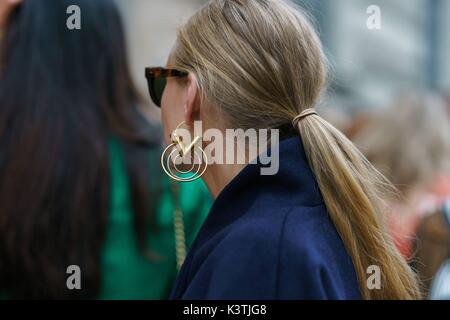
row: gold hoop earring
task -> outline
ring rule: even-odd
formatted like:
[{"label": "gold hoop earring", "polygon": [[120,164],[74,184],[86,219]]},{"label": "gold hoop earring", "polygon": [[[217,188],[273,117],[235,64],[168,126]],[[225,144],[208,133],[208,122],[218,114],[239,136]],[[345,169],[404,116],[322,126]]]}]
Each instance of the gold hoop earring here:
[{"label": "gold hoop earring", "polygon": [[[172,143],[166,147],[161,156],[161,165],[165,173],[174,180],[181,182],[191,182],[200,178],[205,172],[208,166],[206,154],[202,148],[198,144],[201,139],[199,136],[195,136],[191,143],[187,146],[184,144],[182,135],[177,132],[184,123],[182,121],[171,134],[170,137]],[[186,165],[185,161],[184,161],[187,155],[192,156],[190,160],[191,167],[187,170],[180,167]]]}]

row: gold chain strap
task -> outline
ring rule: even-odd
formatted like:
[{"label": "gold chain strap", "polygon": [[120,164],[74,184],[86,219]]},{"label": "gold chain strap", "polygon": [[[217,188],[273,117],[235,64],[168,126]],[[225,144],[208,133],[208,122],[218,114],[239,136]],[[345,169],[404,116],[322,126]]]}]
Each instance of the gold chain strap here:
[{"label": "gold chain strap", "polygon": [[186,255],[185,227],[184,225],[182,209],[180,203],[180,194],[179,185],[176,181],[171,181],[171,186],[173,197],[174,208],[173,215],[174,230],[175,238],[175,244],[176,256],[177,268],[179,271],[185,259]]}]

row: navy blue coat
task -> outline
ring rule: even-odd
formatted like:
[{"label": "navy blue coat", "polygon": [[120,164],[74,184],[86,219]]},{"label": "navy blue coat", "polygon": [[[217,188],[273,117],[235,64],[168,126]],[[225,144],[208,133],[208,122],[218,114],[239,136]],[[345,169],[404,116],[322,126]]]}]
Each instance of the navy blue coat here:
[{"label": "navy blue coat", "polygon": [[172,299],[344,299],[360,299],[361,297],[353,264],[328,214],[314,177],[307,162],[300,138],[296,137],[281,141],[279,146],[280,166],[278,174],[271,176],[260,175],[261,164],[247,165],[218,196],[181,269],[171,295]]}]

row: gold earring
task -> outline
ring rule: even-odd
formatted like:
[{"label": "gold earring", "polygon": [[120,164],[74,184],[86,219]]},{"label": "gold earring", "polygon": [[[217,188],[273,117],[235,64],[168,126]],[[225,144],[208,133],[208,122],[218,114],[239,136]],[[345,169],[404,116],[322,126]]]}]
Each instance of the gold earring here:
[{"label": "gold earring", "polygon": [[[187,146],[184,144],[183,137],[177,132],[181,126],[186,124],[182,121],[170,135],[171,143],[170,145],[166,147],[161,156],[161,165],[165,173],[174,180],[181,182],[191,182],[197,180],[205,173],[208,164],[206,155],[203,149],[198,144],[201,139],[199,136],[195,136],[191,143]],[[187,170],[179,167],[187,164],[184,161],[187,155],[191,156],[190,160],[192,163],[191,167]]]}]

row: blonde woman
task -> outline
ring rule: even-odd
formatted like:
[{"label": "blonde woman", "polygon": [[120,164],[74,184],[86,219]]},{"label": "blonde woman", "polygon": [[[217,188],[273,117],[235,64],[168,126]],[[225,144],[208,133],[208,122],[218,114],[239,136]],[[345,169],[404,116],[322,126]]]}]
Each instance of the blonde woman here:
[{"label": "blonde woman", "polygon": [[[226,129],[279,129],[281,140],[274,150],[279,150],[279,172],[274,175],[261,175],[261,164],[214,164],[209,166],[203,178],[215,198],[215,202],[182,268],[172,293],[175,299],[417,299],[419,294],[414,275],[389,239],[382,221],[382,196],[389,184],[339,131],[321,118],[314,108],[326,83],[326,63],[319,39],[305,16],[290,4],[280,0],[212,0],[179,29],[178,39],[168,60],[167,69],[147,69],[151,95],[161,107],[166,134],[172,137],[181,123],[194,134],[195,120],[202,121],[202,129],[218,128],[225,133]],[[380,287],[368,280],[367,271],[380,268]]]}]

